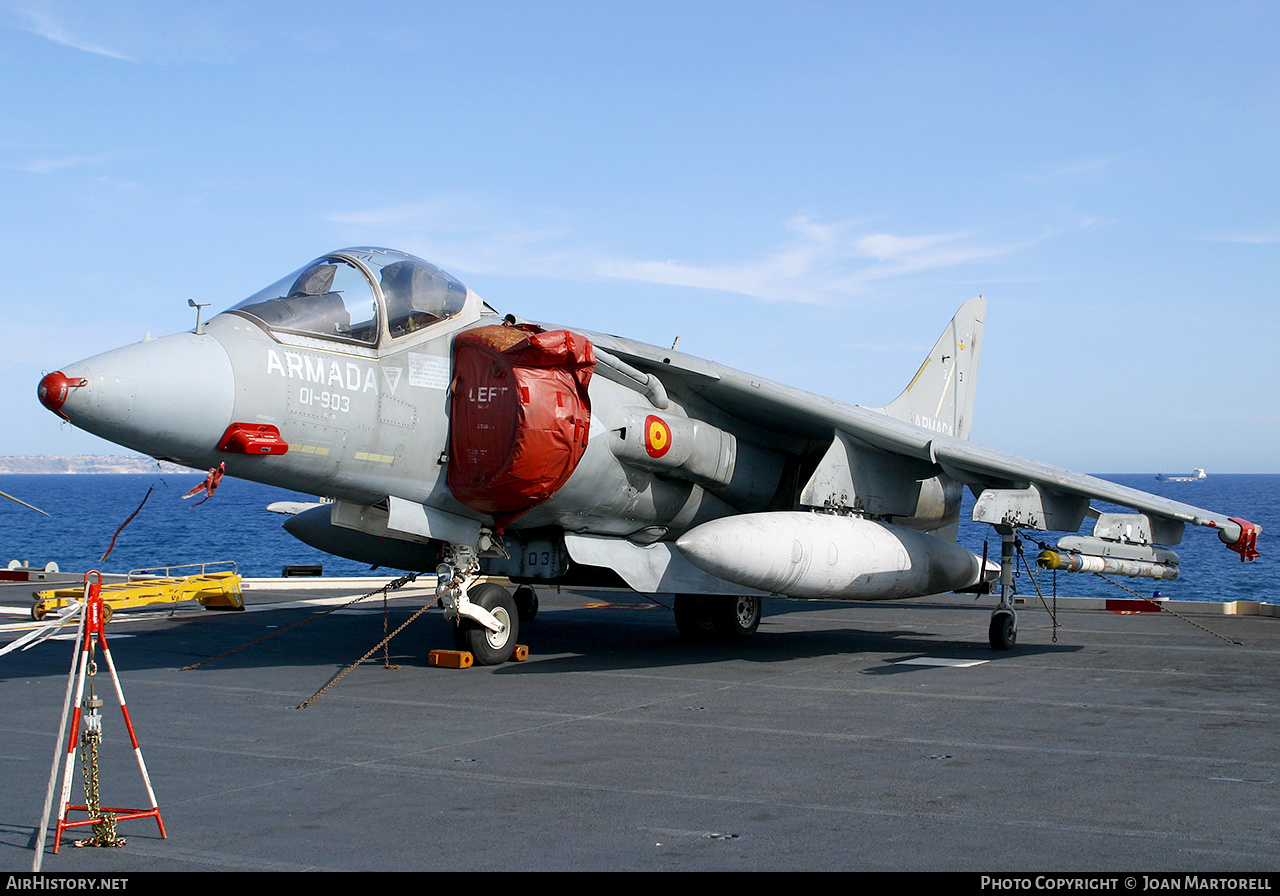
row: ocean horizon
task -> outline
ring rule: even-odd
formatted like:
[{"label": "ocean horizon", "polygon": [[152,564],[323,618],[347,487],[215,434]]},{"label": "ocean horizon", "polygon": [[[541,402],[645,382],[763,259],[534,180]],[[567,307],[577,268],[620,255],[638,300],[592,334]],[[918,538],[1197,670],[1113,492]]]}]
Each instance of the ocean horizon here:
[{"label": "ocean horizon", "polygon": [[[280,577],[285,566],[322,566],[324,576],[398,575],[399,570],[381,569],[318,551],[293,538],[281,527],[286,517],[265,509],[275,501],[315,501],[315,496],[225,477],[213,498],[201,503],[202,495],[184,500],[181,496],[204,480],[200,471],[180,469],[145,473],[44,473],[0,474],[0,490],[51,514],[47,517],[11,501],[0,500],[0,565],[14,560],[41,568],[53,561],[64,572],[82,573],[94,568],[106,573],[197,563],[234,562],[245,577]],[[1183,541],[1173,549],[1182,557],[1182,574],[1174,582],[1116,578],[1119,583],[1142,595],[1158,592],[1170,600],[1229,601],[1233,600],[1280,601],[1273,540],[1280,537],[1280,474],[1212,474],[1197,482],[1160,482],[1151,474],[1097,474],[1102,478],[1208,510],[1244,517],[1263,526],[1259,559],[1245,564],[1222,544],[1213,531],[1188,525]],[[1045,572],[1034,568],[1041,541],[1052,546],[1062,534],[1022,530],[1023,550],[1045,597],[1128,597],[1132,596],[1094,575]],[[978,554],[999,560],[1000,540],[990,526],[971,522],[973,498],[966,490],[958,542]],[[1019,564],[1018,594],[1035,595],[1036,589]],[[977,603],[992,603],[993,597],[977,597]],[[1090,533],[1092,522],[1087,519],[1081,532]]]}]

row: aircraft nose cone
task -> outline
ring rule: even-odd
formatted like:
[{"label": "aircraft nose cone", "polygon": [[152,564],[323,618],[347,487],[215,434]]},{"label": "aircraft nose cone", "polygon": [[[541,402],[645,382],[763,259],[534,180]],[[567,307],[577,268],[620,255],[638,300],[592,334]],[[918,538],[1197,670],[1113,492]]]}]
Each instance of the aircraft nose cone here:
[{"label": "aircraft nose cone", "polygon": [[39,401],[48,409],[64,419],[68,419],[61,409],[67,398],[71,389],[86,385],[87,381],[82,378],[70,378],[60,371],[56,371],[43,377],[38,386],[37,393]]},{"label": "aircraft nose cone", "polygon": [[216,447],[231,419],[236,387],[230,361],[220,342],[206,334],[183,333],[138,343],[98,355],[43,377],[37,392],[44,406],[74,425],[110,441],[155,457],[165,457],[202,466],[216,453]]}]

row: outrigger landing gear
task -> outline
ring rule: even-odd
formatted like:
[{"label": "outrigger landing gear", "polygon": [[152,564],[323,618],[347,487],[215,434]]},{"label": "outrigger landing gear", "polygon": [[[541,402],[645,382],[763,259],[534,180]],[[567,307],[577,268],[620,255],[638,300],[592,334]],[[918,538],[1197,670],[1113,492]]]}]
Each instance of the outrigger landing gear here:
[{"label": "outrigger landing gear", "polygon": [[998,650],[1007,650],[1012,648],[1016,642],[1017,633],[1016,628],[1016,615],[1014,611],[997,608],[992,615],[989,627],[989,640],[992,647]]},{"label": "outrigger landing gear", "polygon": [[517,644],[520,618],[516,600],[507,590],[493,583],[477,583],[479,564],[476,548],[451,543],[445,550],[445,562],[437,567],[437,598],[445,611],[445,618],[454,623],[455,646],[470,653],[478,665],[499,665],[509,660]]},{"label": "outrigger landing gear", "polygon": [[1015,645],[1017,636],[1017,616],[1012,604],[1013,588],[1014,557],[1017,545],[1016,532],[1011,526],[996,526],[1002,538],[1000,585],[1000,602],[992,613],[989,628],[989,641],[992,648],[999,650],[1009,650]]},{"label": "outrigger landing gear", "polygon": [[762,613],[762,599],[757,596],[736,596],[677,594],[674,600],[675,623],[685,637],[700,638],[715,635],[724,640],[742,640],[754,634],[760,622]]}]

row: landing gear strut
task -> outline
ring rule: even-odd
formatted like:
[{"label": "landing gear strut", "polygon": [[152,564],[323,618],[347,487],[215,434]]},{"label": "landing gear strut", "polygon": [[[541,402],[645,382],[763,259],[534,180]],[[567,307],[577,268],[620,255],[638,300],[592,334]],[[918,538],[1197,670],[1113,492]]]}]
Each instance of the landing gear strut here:
[{"label": "landing gear strut", "polygon": [[445,611],[445,618],[454,623],[455,647],[471,652],[476,663],[482,665],[500,665],[510,658],[517,643],[520,615],[515,598],[505,589],[493,583],[477,583],[479,563],[476,549],[465,545],[449,544],[445,551],[444,563],[437,567],[437,598]]},{"label": "landing gear strut", "polygon": [[1015,645],[1017,636],[1017,616],[1012,604],[1014,561],[1017,542],[1015,529],[1008,526],[996,526],[1002,538],[1000,585],[1000,602],[992,613],[989,629],[989,640],[991,647],[997,650],[1009,650]]}]

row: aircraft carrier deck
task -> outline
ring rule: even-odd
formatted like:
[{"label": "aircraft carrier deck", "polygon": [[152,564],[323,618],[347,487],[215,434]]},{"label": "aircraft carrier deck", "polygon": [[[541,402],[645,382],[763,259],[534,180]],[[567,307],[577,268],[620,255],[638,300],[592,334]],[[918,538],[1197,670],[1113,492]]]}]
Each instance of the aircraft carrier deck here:
[{"label": "aircraft carrier deck", "polygon": [[[670,611],[633,594],[542,590],[540,615],[521,629],[528,661],[458,670],[428,666],[428,649],[453,645],[439,610],[429,610],[390,643],[388,670],[380,652],[299,708],[384,636],[383,600],[370,599],[283,631],[383,582],[323,580],[246,583],[247,612],[125,610],[117,613],[106,634],[169,836],[162,840],[153,818],[119,822],[120,848],[75,848],[76,828],[53,855],[53,822],[43,844],[36,842],[53,759],[71,659],[71,638],[0,656],[0,869],[28,873],[41,847],[41,872],[461,870],[937,870],[979,872],[1265,872],[1280,870],[1280,619],[1270,615],[1225,615],[1221,604],[1178,605],[1186,620],[1165,612],[1123,616],[1059,598],[1057,638],[1039,603],[1021,610],[1018,647],[999,654],[985,644],[991,598],[949,596],[886,604],[769,601],[758,635],[746,644],[693,643],[679,637]],[[148,804],[102,659],[96,691],[106,699],[99,779],[105,805],[145,808]],[[393,594],[386,623],[392,631],[428,602],[430,591],[419,584]],[[8,615],[0,645],[20,636],[20,616]],[[181,669],[274,633],[273,637],[190,670]],[[21,614],[25,598],[0,590],[0,603]]]}]

